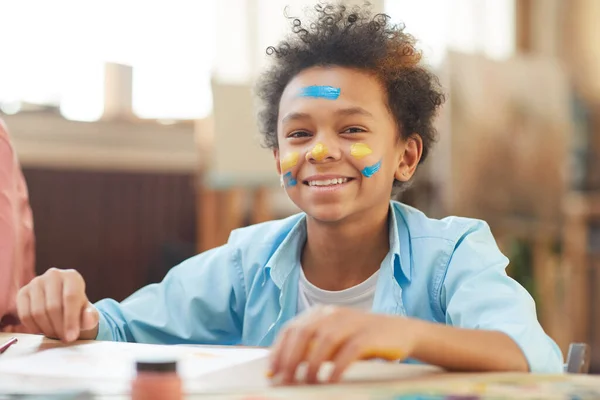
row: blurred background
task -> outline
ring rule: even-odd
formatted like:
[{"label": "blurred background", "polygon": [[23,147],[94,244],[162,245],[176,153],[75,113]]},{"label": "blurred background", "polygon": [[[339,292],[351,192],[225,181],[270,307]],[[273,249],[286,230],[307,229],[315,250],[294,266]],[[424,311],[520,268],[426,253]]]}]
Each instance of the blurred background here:
[{"label": "blurred background", "polygon": [[[270,151],[260,147],[252,91],[256,76],[267,63],[265,48],[281,39],[290,23],[282,15],[298,15],[315,1],[297,0],[52,0],[0,0],[0,117],[6,123],[27,183],[35,226],[37,274],[53,266],[78,269],[85,277],[92,302],[106,296],[121,300],[144,284],[159,281],[172,266],[196,253],[223,244],[232,229],[298,212],[280,187]],[[454,214],[485,219],[490,224],[502,250],[511,258],[509,273],[529,290],[536,300],[540,322],[566,353],[569,342],[586,342],[592,346],[592,372],[600,372],[600,220],[600,10],[599,0],[370,0],[376,12],[385,12],[418,38],[428,66],[438,73],[449,97],[438,120],[440,139],[428,162],[421,167],[413,187],[398,198],[436,217]]]}]

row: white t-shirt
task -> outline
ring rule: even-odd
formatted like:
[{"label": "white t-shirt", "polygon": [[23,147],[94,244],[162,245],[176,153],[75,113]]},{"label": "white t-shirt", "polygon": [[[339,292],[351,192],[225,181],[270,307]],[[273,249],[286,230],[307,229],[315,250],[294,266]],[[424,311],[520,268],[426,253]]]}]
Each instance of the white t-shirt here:
[{"label": "white t-shirt", "polygon": [[338,291],[329,291],[321,289],[309,282],[306,277],[302,268],[301,269],[299,283],[297,310],[297,315],[312,307],[318,305],[332,305],[360,309],[366,311],[371,311],[373,303],[379,270],[366,280],[357,285],[350,288]]}]

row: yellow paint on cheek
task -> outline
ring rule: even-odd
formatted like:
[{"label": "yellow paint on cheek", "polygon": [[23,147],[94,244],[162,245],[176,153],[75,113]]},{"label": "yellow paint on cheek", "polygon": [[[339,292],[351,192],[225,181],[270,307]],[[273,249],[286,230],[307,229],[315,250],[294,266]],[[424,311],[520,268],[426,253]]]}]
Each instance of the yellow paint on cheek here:
[{"label": "yellow paint on cheek", "polygon": [[351,154],[354,158],[360,159],[364,157],[373,153],[372,149],[366,144],[362,143],[356,143],[351,146]]},{"label": "yellow paint on cheek", "polygon": [[311,153],[313,157],[316,161],[322,161],[327,155],[327,150],[326,146],[321,143],[317,143],[313,149],[312,148]]},{"label": "yellow paint on cheek", "polygon": [[286,171],[292,168],[297,165],[299,158],[299,153],[297,152],[292,152],[287,155],[282,159],[280,161],[280,166],[282,170],[282,171]]}]

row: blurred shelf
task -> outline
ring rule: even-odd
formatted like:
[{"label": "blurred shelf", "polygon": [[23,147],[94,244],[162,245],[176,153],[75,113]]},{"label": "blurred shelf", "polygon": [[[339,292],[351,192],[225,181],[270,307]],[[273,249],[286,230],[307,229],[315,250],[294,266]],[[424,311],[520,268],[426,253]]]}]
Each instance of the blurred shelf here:
[{"label": "blurred shelf", "polygon": [[2,117],[7,125],[18,156],[23,167],[32,167],[56,169],[68,169],[164,172],[194,172],[198,169],[199,153],[195,144],[193,124],[177,124],[165,125],[150,121],[110,121],[82,122],[66,120],[59,115],[49,112],[21,113]]}]

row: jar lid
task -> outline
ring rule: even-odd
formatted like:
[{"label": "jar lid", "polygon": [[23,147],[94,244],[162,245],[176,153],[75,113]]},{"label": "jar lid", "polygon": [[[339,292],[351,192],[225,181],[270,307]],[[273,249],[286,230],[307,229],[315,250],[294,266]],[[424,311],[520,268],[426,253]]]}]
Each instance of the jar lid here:
[{"label": "jar lid", "polygon": [[177,368],[177,361],[173,360],[137,360],[136,363],[136,368],[137,372],[166,372],[164,373],[172,372],[176,372]]}]

